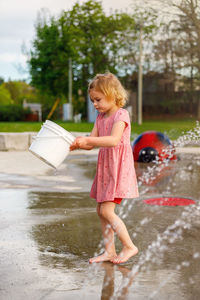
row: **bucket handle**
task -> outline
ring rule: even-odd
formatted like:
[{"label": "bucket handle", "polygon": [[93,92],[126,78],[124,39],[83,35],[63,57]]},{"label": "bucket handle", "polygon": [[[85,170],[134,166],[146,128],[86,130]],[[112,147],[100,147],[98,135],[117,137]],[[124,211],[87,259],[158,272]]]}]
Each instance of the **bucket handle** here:
[{"label": "bucket handle", "polygon": [[52,131],[58,135],[63,138],[68,142],[70,141],[71,144],[75,139],[75,137],[69,133],[71,136],[72,137],[68,137],[64,134],[60,134],[60,132],[59,132],[53,128],[49,126],[46,124],[43,125],[43,126],[48,129]]},{"label": "bucket handle", "polygon": [[[61,135],[57,135],[59,136],[32,136],[32,139],[45,138],[57,138],[61,136]],[[63,137],[64,136],[62,136],[62,137]]]}]

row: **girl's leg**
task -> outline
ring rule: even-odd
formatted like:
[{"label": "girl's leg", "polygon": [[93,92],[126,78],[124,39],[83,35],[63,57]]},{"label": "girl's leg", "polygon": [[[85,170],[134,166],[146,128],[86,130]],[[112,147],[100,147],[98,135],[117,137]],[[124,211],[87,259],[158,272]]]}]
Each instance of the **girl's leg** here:
[{"label": "girl's leg", "polygon": [[112,228],[116,233],[123,245],[123,248],[119,255],[109,260],[115,263],[121,263],[125,262],[131,257],[137,254],[138,253],[138,249],[137,248],[133,243],[129,235],[126,227],[123,221],[116,215],[114,211],[115,207],[115,203],[111,202],[105,202],[101,204],[100,211],[100,215],[110,224]]},{"label": "girl's leg", "polygon": [[102,232],[104,241],[105,251],[102,255],[92,258],[88,261],[91,263],[98,262],[109,261],[115,257],[116,255],[116,253],[114,241],[114,232],[111,226],[108,222],[107,220],[102,217],[100,212],[101,210],[101,204],[98,203],[97,208],[97,213],[100,219]]}]

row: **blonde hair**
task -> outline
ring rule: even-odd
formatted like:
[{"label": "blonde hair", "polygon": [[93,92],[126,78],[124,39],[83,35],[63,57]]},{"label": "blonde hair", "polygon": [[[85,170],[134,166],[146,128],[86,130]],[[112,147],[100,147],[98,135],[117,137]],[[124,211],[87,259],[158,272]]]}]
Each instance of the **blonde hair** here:
[{"label": "blonde hair", "polygon": [[104,74],[97,74],[94,78],[89,84],[88,88],[88,92],[89,92],[93,89],[94,89],[102,93],[110,100],[114,100],[115,102],[118,107],[122,107],[126,104],[128,97],[128,95],[126,91],[116,76],[109,72],[108,72]]}]

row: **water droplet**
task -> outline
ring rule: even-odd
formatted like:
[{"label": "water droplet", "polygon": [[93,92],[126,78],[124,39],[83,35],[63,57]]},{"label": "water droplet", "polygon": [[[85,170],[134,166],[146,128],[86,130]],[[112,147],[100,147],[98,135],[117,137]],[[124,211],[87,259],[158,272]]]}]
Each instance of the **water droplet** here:
[{"label": "water droplet", "polygon": [[199,252],[196,252],[193,254],[193,258],[196,259],[200,257],[200,253]]},{"label": "water droplet", "polygon": [[190,265],[190,262],[186,261],[184,261],[180,264],[182,264],[182,266],[187,267]]},{"label": "water droplet", "polygon": [[150,220],[151,222],[151,219],[146,217],[147,218],[145,218],[142,220],[140,222],[141,225],[147,224]]}]

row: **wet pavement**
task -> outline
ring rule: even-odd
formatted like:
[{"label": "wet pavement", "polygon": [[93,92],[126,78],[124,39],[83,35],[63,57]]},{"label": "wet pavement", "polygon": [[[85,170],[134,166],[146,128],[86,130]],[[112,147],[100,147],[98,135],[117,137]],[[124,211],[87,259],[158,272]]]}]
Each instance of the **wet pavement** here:
[{"label": "wet pavement", "polygon": [[[200,242],[199,238],[200,222],[200,153],[180,153],[178,161],[173,161],[166,165],[136,164],[137,174],[140,186],[140,198],[136,199],[123,200],[123,204],[117,207],[117,211],[124,220],[134,242],[140,250],[139,254],[124,265],[118,266],[108,263],[89,265],[87,260],[97,252],[102,252],[102,242],[99,222],[95,209],[95,201],[89,198],[89,191],[95,172],[97,151],[70,154],[60,168],[56,171],[47,166],[27,152],[0,153],[0,236],[0,272],[1,276],[0,287],[0,299],[35,299],[53,300],[62,299],[127,299],[131,300],[150,299],[188,299],[200,299]],[[170,207],[148,205],[143,202],[144,199],[159,196],[174,196],[190,198],[195,200],[195,205]],[[117,240],[117,249],[120,250],[120,244]]]}]

